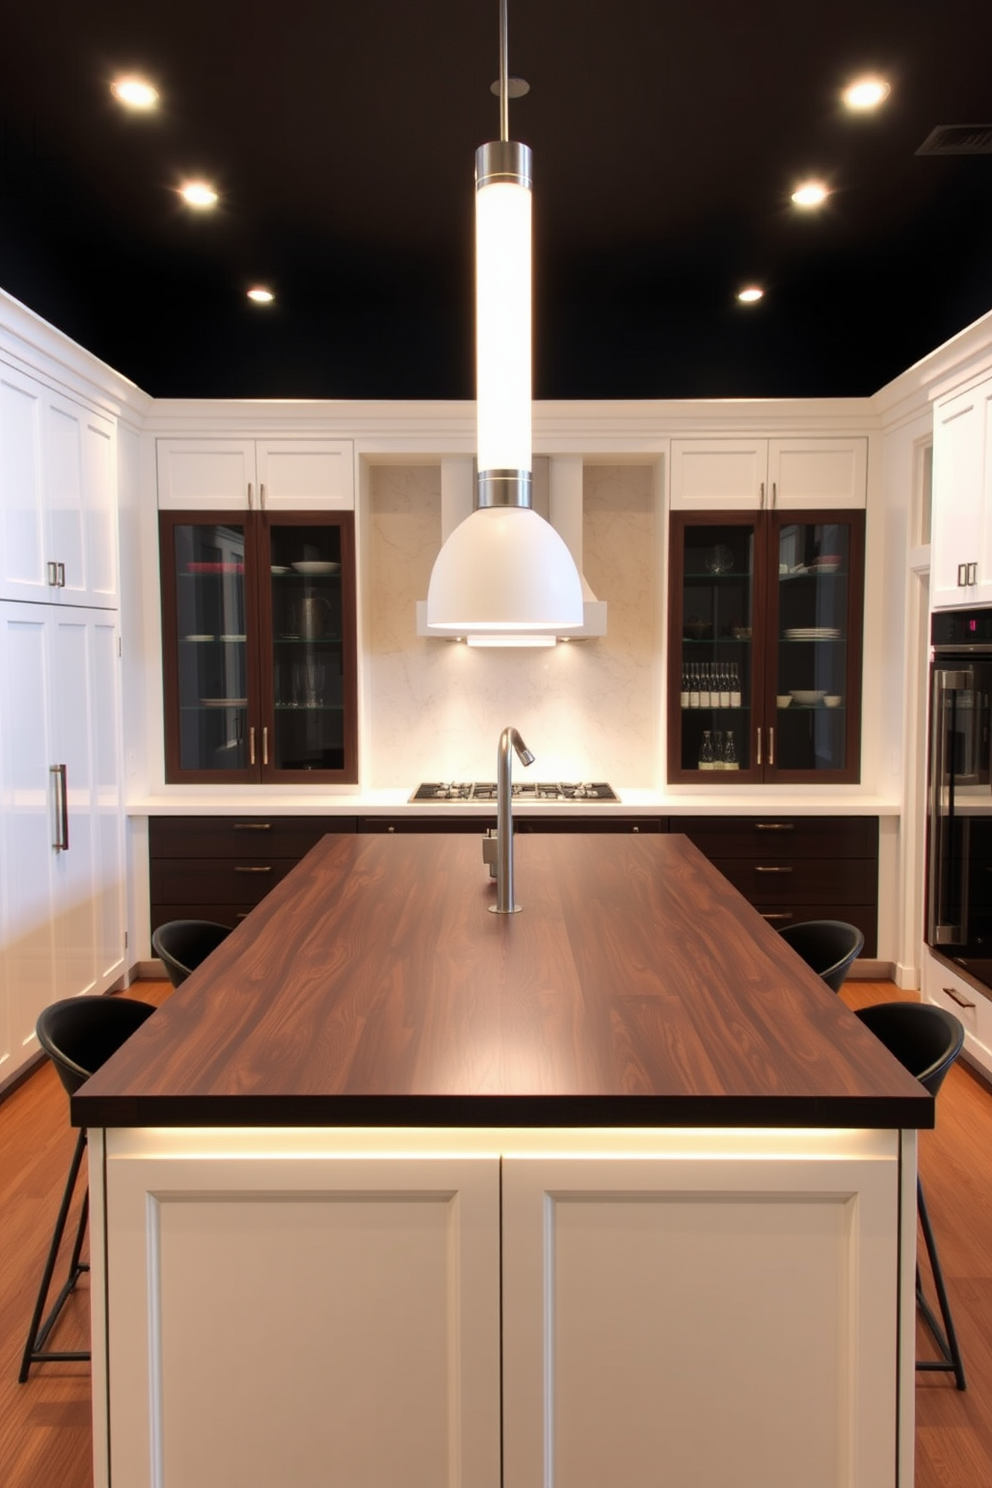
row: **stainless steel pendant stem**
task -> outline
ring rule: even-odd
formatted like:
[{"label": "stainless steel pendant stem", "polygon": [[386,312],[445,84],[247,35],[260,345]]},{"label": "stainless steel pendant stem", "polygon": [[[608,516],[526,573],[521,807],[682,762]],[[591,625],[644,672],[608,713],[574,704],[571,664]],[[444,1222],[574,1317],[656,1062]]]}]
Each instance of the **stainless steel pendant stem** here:
[{"label": "stainless steel pendant stem", "polygon": [[500,7],[500,63],[499,86],[500,116],[500,137],[502,141],[509,141],[508,118],[508,0],[501,0]]}]

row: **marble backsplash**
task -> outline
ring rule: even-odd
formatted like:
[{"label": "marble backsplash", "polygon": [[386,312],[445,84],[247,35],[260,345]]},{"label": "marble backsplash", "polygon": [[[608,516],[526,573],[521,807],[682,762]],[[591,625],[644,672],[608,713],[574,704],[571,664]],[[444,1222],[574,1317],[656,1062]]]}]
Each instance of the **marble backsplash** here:
[{"label": "marble backsplash", "polygon": [[440,468],[376,466],[372,471],[370,540],[366,575],[370,597],[365,661],[369,674],[364,780],[374,789],[434,780],[493,780],[499,733],[506,724],[517,726],[536,758],[529,778],[545,780],[606,780],[616,785],[649,786],[658,778],[659,700],[656,694],[657,527],[651,469],[645,466],[588,466],[584,473],[584,570],[596,597],[608,603],[608,635],[539,649],[481,649],[416,635],[415,601],[426,598],[431,569],[441,541]]}]

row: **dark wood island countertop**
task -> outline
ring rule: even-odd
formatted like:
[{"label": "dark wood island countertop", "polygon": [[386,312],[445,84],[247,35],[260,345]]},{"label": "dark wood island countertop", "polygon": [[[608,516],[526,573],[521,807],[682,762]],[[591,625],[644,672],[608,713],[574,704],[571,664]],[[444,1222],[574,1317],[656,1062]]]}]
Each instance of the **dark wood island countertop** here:
[{"label": "dark wood island countertop", "polygon": [[933,1126],[934,1101],[683,836],[523,835],[516,839],[516,896],[523,913],[501,917],[486,912],[495,892],[474,835],[328,835],[72,1099],[73,1121],[86,1126],[773,1127],[919,1128]]}]

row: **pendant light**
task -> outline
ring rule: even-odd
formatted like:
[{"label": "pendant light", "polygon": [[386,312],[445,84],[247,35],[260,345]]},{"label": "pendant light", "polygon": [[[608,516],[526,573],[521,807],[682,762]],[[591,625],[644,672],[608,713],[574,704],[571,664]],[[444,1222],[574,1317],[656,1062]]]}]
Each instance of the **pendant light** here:
[{"label": "pendant light", "polygon": [[583,622],[582,584],[569,549],[554,528],[532,509],[531,355],[531,150],[508,138],[507,0],[500,0],[500,140],[481,146],[476,153],[476,310],[477,476],[476,509],[448,536],[434,565],[427,598],[427,629],[439,634],[550,634],[580,628]]}]

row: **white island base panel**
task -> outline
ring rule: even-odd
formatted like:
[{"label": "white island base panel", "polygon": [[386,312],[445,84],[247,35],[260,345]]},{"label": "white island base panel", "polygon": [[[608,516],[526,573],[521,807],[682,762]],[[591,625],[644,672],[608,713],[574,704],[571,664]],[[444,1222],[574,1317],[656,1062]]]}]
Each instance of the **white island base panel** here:
[{"label": "white island base panel", "polygon": [[627,1488],[912,1488],[916,1133],[833,1130],[521,1131],[112,1129],[92,1132],[95,1488]]}]

